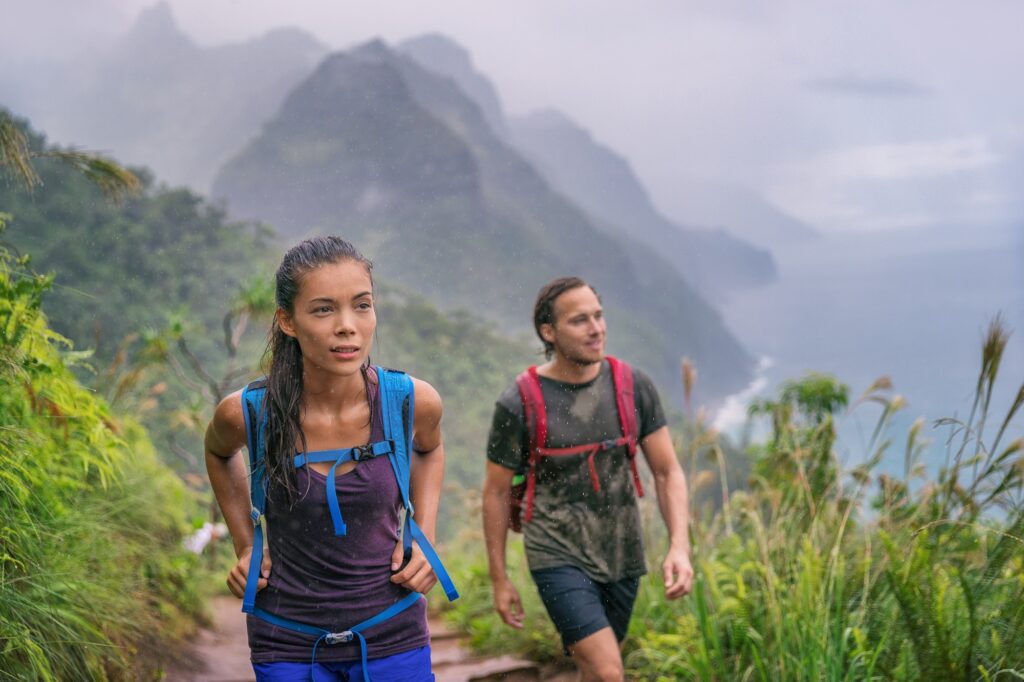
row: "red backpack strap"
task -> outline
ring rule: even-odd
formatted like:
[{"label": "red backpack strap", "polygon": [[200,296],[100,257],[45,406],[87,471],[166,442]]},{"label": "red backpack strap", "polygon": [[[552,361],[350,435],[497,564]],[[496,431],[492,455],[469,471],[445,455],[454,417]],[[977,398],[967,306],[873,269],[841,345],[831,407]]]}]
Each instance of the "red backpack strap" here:
[{"label": "red backpack strap", "polygon": [[636,463],[636,454],[638,435],[635,406],[634,380],[632,367],[627,363],[609,355],[607,359],[611,368],[616,397],[616,402],[620,424],[623,435],[627,440],[627,452],[631,468],[634,483],[638,496],[643,497],[644,494]]},{"label": "red backpack strap", "polygon": [[539,457],[538,448],[544,447],[547,441],[547,416],[540,382],[535,365],[518,375],[516,380],[524,410],[524,419],[528,434],[528,466],[525,497],[525,514],[524,521],[529,522],[532,518],[533,501],[536,483],[536,468]]}]

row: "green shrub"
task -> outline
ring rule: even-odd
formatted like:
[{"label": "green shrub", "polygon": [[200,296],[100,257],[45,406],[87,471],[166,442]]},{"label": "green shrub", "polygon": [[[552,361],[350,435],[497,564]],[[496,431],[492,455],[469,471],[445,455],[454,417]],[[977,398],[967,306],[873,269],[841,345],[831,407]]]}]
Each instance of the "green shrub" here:
[{"label": "green shrub", "polygon": [[15,259],[0,247],[0,679],[58,680],[75,679],[137,679],[158,676],[161,644],[188,629],[201,608],[196,586],[196,560],[181,547],[189,500],[178,478],[160,464],[145,432],[133,421],[114,417],[104,403],[77,382],[68,366],[78,358],[67,341],[49,329],[40,304],[51,278],[24,273],[27,259]]}]

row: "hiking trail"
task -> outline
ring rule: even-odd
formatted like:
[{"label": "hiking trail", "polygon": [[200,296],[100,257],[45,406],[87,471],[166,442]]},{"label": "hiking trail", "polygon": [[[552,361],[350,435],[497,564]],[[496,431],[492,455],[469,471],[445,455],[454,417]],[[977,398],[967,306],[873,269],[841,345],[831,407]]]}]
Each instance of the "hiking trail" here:
[{"label": "hiking trail", "polygon": [[[212,622],[209,627],[201,629],[192,641],[168,669],[165,682],[251,682],[255,679],[249,660],[245,615],[240,611],[240,600],[230,596],[219,596],[211,599],[210,612]],[[573,682],[576,678],[575,672],[565,668],[555,668],[512,656],[484,657],[476,656],[470,652],[462,634],[451,630],[439,618],[431,617],[430,623],[433,671],[438,682]]]}]

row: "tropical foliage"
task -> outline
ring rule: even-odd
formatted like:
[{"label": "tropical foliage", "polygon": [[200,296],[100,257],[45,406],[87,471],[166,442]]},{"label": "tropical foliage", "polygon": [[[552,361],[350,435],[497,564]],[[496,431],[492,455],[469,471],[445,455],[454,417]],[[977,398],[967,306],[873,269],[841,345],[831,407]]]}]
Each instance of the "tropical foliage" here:
[{"label": "tropical foliage", "polygon": [[194,558],[184,551],[180,542],[187,527],[186,511],[193,505],[179,479],[161,464],[145,432],[134,421],[114,415],[101,399],[78,383],[69,366],[79,359],[68,341],[50,329],[41,310],[41,299],[53,280],[26,272],[26,258],[17,258],[0,248],[0,565],[0,679],[143,679],[158,674],[163,642],[190,630],[199,611]]},{"label": "tropical foliage", "polygon": [[98,154],[70,149],[43,149],[36,145],[31,145],[23,125],[18,123],[6,110],[0,109],[0,167],[30,191],[42,183],[34,162],[39,159],[54,159],[62,162],[89,180],[110,198],[117,200],[139,192],[141,185],[137,176],[110,159]]}]

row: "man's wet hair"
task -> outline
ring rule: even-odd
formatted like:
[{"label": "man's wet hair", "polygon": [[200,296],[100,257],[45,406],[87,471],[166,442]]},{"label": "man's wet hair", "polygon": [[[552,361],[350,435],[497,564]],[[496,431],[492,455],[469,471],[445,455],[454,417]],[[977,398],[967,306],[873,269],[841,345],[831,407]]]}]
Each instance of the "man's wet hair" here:
[{"label": "man's wet hair", "polygon": [[588,287],[598,296],[594,287],[578,277],[563,277],[553,280],[540,289],[535,301],[533,317],[535,332],[543,344],[545,356],[549,359],[554,352],[554,346],[542,337],[540,329],[543,324],[554,324],[554,304],[557,298],[567,291],[582,287]]}]

